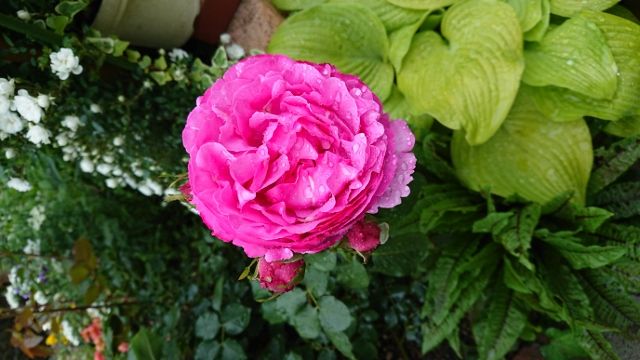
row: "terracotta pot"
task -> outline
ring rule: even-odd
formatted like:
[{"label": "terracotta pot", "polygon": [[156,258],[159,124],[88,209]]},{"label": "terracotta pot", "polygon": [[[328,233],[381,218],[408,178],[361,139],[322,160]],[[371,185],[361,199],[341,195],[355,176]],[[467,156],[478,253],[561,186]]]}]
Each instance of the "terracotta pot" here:
[{"label": "terracotta pot", "polygon": [[130,42],[134,45],[168,49],[178,47],[186,43],[193,33],[193,27],[194,21],[200,10],[200,0],[103,0],[92,26],[104,34],[112,34]]},{"label": "terracotta pot", "polygon": [[195,31],[193,37],[199,40],[212,45],[218,44],[220,34],[226,31],[234,16],[241,0],[202,0],[202,5],[200,13],[197,18],[195,24]]}]

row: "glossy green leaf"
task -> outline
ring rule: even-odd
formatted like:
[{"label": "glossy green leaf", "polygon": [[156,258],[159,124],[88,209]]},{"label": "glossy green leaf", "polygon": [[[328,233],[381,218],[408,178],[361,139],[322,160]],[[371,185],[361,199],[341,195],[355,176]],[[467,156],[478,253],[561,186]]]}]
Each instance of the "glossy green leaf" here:
[{"label": "glossy green leaf", "polygon": [[304,283],[307,289],[312,292],[314,296],[318,297],[324,295],[327,289],[329,273],[324,271],[319,270],[315,267],[311,266],[307,266],[304,275]]},{"label": "glossy green leaf", "polygon": [[318,309],[308,304],[304,308],[297,313],[295,315],[291,320],[291,324],[296,330],[301,337],[305,339],[314,339],[320,336],[321,329],[319,320]]},{"label": "glossy green leaf", "polygon": [[197,320],[195,324],[195,332],[197,336],[203,339],[208,340],[215,338],[220,328],[220,321],[218,315],[214,313],[208,312],[200,316]]},{"label": "glossy green leaf", "polygon": [[344,265],[339,267],[337,271],[337,280],[344,285],[349,288],[356,289],[361,289],[369,287],[369,276],[364,266],[360,261],[358,257],[355,256]]},{"label": "glossy green leaf", "polygon": [[379,17],[388,33],[390,33],[400,28],[414,23],[420,20],[425,15],[426,11],[406,8],[397,6],[386,0],[329,0],[333,2],[354,3],[362,5],[370,9]]},{"label": "glossy green leaf", "polygon": [[584,10],[591,10],[598,11],[607,9],[613,6],[619,2],[619,0],[550,0],[551,8],[551,12],[554,14],[566,17],[574,16]]},{"label": "glossy green leaf", "polygon": [[341,354],[345,356],[348,359],[355,359],[355,356],[353,354],[353,347],[348,337],[345,333],[341,332],[333,332],[329,331],[326,333],[331,342]]},{"label": "glossy green leaf", "polygon": [[237,303],[233,303],[226,306],[221,313],[221,320],[223,329],[228,333],[232,335],[236,335],[241,333],[248,326],[250,318],[251,309]]},{"label": "glossy green leaf", "polygon": [[416,35],[398,76],[398,86],[409,102],[417,111],[430,114],[445,126],[454,129],[463,129],[468,142],[473,145],[485,142],[496,132],[506,117],[518,90],[524,65],[522,50],[522,32],[514,10],[511,6],[497,0],[470,0],[454,5],[445,13],[441,26],[444,39],[437,32],[429,31]]},{"label": "glossy green leaf", "polygon": [[72,18],[79,12],[83,10],[83,9],[87,7],[88,3],[87,1],[61,1],[55,8],[56,12],[67,17]]},{"label": "glossy green leaf", "polygon": [[221,346],[219,342],[211,340],[207,340],[200,343],[196,349],[195,360],[207,360],[216,359],[221,349]]},{"label": "glossy green leaf", "polygon": [[226,339],[222,344],[221,360],[246,360],[247,358],[246,354],[242,345],[237,341],[233,339]]},{"label": "glossy green leaf", "polygon": [[141,328],[131,340],[127,357],[128,360],[153,360],[162,358],[161,349],[162,351],[162,339],[145,328]]},{"label": "glossy green leaf", "polygon": [[459,0],[386,0],[395,5],[406,8],[413,9],[427,9],[432,10],[448,6],[461,1]]},{"label": "glossy green leaf", "polygon": [[554,121],[570,121],[583,116],[591,116],[606,120],[616,120],[637,115],[640,111],[640,56],[640,26],[630,21],[610,14],[586,11],[581,13],[580,17],[593,22],[604,35],[606,42],[612,53],[618,69],[618,85],[614,96],[611,100],[591,98],[567,89],[552,86],[542,87],[532,87],[537,106]]},{"label": "glossy green leaf", "polygon": [[539,22],[543,20],[543,13],[542,0],[506,0],[507,3],[513,7],[520,22],[521,28],[523,32],[527,32],[537,25]]},{"label": "glossy green leaf", "polygon": [[603,34],[594,23],[583,18],[578,17],[570,19],[547,33],[540,43],[532,44],[525,49],[526,68],[523,74],[523,82],[533,86],[546,86],[551,85],[569,89],[589,97],[600,99],[611,99],[615,94],[618,83],[617,75],[618,70],[612,53],[607,44]]},{"label": "glossy green leaf", "polygon": [[528,200],[544,204],[567,191],[574,191],[574,201],[579,204],[584,204],[585,194],[593,159],[589,130],[583,120],[561,123],[552,122],[538,111],[526,94],[521,94],[502,127],[490,141],[478,146],[469,146],[460,132],[455,132],[452,144],[452,158],[457,173],[461,181],[476,192],[487,187],[492,193],[505,197],[516,194]]},{"label": "glossy green leaf", "polygon": [[347,329],[352,322],[352,318],[349,310],[344,303],[330,295],[320,298],[318,302],[319,306],[319,319],[323,329],[327,332],[341,332]]},{"label": "glossy green leaf", "polygon": [[311,266],[321,271],[327,272],[331,271],[336,267],[337,259],[336,253],[331,251],[324,251],[318,253],[305,256],[305,262]]},{"label": "glossy green leaf", "polygon": [[289,318],[292,318],[299,309],[307,302],[305,292],[298,288],[294,288],[294,289],[290,291],[285,293],[277,298],[276,302],[276,306],[277,310],[284,314]]},{"label": "glossy green leaf", "polygon": [[640,135],[640,115],[635,115],[637,116],[632,116],[623,118],[617,121],[609,123],[604,129],[605,132],[612,135],[622,137],[631,137]]},{"label": "glossy green leaf", "polygon": [[546,32],[549,27],[550,19],[550,5],[549,0],[541,0],[541,18],[539,22],[532,28],[524,33],[523,36],[526,41],[540,41],[544,36]]},{"label": "glossy green leaf", "polygon": [[384,26],[380,20],[373,11],[361,5],[348,3],[328,3],[304,10],[289,17],[280,25],[273,35],[267,52],[285,54],[296,59],[312,61],[322,63],[328,62],[334,64],[343,72],[356,74],[383,100],[390,94],[394,76],[393,68],[388,61],[389,44]]}]

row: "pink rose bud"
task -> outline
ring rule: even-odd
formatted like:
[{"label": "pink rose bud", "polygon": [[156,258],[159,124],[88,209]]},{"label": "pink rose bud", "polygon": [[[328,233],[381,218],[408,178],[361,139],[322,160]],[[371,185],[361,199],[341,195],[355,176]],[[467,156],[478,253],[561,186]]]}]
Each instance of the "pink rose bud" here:
[{"label": "pink rose bud", "polygon": [[281,293],[289,291],[294,288],[297,283],[298,277],[304,264],[304,260],[300,260],[292,262],[269,262],[263,258],[260,258],[258,262],[258,275],[261,287],[269,290],[275,293]]},{"label": "pink rose bud", "polygon": [[352,227],[347,234],[348,244],[355,250],[362,253],[373,251],[380,243],[380,237],[381,229],[376,223],[364,220],[361,220]]},{"label": "pink rose bud", "polygon": [[117,349],[119,352],[124,353],[128,352],[129,348],[129,344],[126,342],[122,342],[118,345]]}]

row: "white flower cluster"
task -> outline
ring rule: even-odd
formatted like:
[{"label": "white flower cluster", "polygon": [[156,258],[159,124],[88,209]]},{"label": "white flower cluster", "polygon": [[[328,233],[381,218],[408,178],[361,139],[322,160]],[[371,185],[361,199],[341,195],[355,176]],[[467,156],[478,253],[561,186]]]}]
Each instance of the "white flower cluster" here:
[{"label": "white flower cluster", "polygon": [[238,44],[232,42],[231,36],[227,33],[220,34],[220,43],[225,46],[225,49],[229,58],[232,60],[238,60],[245,56],[245,51],[243,47]]},{"label": "white flower cluster", "polygon": [[27,221],[32,228],[36,231],[38,231],[41,227],[43,223],[46,219],[45,209],[43,205],[38,205],[31,209],[30,213],[30,217]]},{"label": "white flower cluster", "polygon": [[69,48],[62,48],[57,52],[52,52],[49,57],[50,59],[50,66],[53,73],[58,76],[60,80],[64,80],[68,79],[70,74],[78,75],[83,72],[83,68],[80,64],[79,57],[74,55],[73,50]]},{"label": "white flower cluster", "polygon": [[[28,127],[27,131],[23,136],[28,140],[38,146],[50,143],[50,133],[41,123],[45,110],[49,107],[51,100],[48,95],[40,94],[34,97],[30,95],[28,91],[24,89],[19,89],[15,95],[15,81],[11,79],[0,78],[0,140],[4,140],[10,136],[18,134]],[[10,158],[16,155],[7,149],[5,152],[5,157]]]}]

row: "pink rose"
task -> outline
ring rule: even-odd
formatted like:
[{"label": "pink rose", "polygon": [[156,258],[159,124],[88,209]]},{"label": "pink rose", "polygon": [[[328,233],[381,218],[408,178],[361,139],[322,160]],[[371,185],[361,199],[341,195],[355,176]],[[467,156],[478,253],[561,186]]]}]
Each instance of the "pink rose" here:
[{"label": "pink rose", "polygon": [[303,260],[288,263],[284,262],[268,262],[263,258],[258,259],[258,276],[261,287],[276,293],[286,292],[292,289],[296,284],[298,275],[304,264]]},{"label": "pink rose", "polygon": [[354,225],[347,233],[347,238],[349,246],[355,250],[362,253],[373,251],[380,243],[380,235],[381,231],[379,226],[375,223],[366,220],[362,220]]},{"label": "pink rose", "polygon": [[334,245],[366,212],[375,213],[380,207],[389,208],[396,206],[408,194],[416,159],[412,152],[415,138],[403,120],[392,121],[383,113],[379,99],[357,77],[339,73],[334,66],[300,62],[278,55],[260,55],[245,59],[235,65],[197,100],[197,106],[189,115],[183,134],[183,144],[190,157],[188,168],[191,201],[206,224],[216,237],[241,247],[249,257],[265,257],[268,262],[292,258],[294,253],[316,253]]},{"label": "pink rose", "polygon": [[129,348],[129,344],[126,342],[122,342],[118,345],[117,349],[119,352],[124,353],[128,352]]}]

